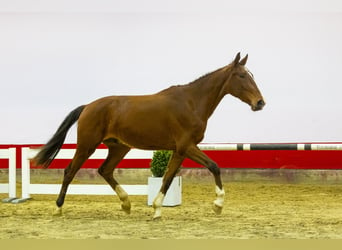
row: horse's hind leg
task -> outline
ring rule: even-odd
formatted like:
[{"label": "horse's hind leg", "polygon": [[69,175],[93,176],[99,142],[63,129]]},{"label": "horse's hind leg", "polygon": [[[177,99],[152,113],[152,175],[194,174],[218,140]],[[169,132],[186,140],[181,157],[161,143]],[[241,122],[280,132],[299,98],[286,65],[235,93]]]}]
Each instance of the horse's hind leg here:
[{"label": "horse's hind leg", "polygon": [[80,148],[77,149],[74,157],[72,161],[65,170],[64,173],[64,177],[61,189],[58,197],[56,202],[57,208],[55,215],[61,215],[62,213],[62,206],[63,206],[68,187],[71,182],[76,174],[83,164],[95,150],[96,146],[95,148],[91,150],[87,150]]},{"label": "horse's hind leg", "polygon": [[113,172],[115,168],[118,164],[123,158],[130,150],[130,148],[129,147],[122,144],[116,143],[111,142],[111,143],[105,141],[104,143],[108,146],[109,150],[107,158],[103,164],[101,166],[98,171],[99,173],[107,182],[117,194],[122,203],[121,206],[122,210],[129,214],[131,208],[131,204],[129,200],[128,195],[122,188],[114,178],[113,176]]}]

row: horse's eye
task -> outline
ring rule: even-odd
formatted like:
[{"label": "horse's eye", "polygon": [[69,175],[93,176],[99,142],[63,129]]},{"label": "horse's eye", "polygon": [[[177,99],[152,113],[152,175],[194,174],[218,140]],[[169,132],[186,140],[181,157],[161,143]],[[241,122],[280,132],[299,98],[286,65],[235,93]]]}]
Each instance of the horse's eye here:
[{"label": "horse's eye", "polygon": [[239,77],[241,78],[245,78],[246,75],[244,74],[240,74]]}]

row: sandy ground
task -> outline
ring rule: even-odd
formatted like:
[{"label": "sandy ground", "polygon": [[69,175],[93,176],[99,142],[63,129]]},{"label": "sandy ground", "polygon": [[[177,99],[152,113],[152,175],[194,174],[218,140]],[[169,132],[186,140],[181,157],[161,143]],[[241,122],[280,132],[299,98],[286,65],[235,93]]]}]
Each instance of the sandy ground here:
[{"label": "sandy ground", "polygon": [[[77,196],[67,195],[63,216],[59,217],[52,216],[55,206],[56,195],[34,195],[32,200],[19,204],[10,204],[0,203],[0,239],[168,239],[342,239],[342,184],[282,184],[263,181],[245,182],[230,182],[224,183],[227,196],[223,213],[219,216],[215,215],[211,208],[215,196],[213,182],[195,180],[183,178],[183,202],[181,206],[163,208],[163,218],[158,221],[151,220],[153,212],[152,208],[146,205],[147,201],[147,196],[131,196],[132,208],[132,213],[128,215],[121,211],[118,198],[110,196]],[[6,194],[0,194],[0,199],[5,198]]]}]

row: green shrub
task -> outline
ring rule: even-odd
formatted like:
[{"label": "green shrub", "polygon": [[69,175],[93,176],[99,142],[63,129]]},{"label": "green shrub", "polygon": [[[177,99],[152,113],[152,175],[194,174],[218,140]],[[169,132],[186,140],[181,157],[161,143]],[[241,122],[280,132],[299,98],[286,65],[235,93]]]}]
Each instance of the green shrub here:
[{"label": "green shrub", "polygon": [[164,150],[158,150],[153,153],[153,157],[151,161],[150,168],[152,173],[154,177],[162,177],[164,174],[167,168],[168,163],[172,154],[172,151]]}]

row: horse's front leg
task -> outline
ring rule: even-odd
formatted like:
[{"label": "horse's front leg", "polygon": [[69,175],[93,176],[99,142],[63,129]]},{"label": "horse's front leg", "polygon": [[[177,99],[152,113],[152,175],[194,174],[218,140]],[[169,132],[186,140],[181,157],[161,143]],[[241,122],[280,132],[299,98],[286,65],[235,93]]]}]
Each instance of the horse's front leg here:
[{"label": "horse's front leg", "polygon": [[216,198],[213,203],[213,209],[216,214],[221,214],[223,208],[225,195],[225,191],[224,191],[222,183],[220,174],[220,170],[216,163],[210,160],[210,162],[208,166],[207,167],[212,174],[214,175],[216,187],[215,186]]},{"label": "horse's front leg", "polygon": [[216,184],[215,192],[216,190],[216,198],[213,203],[214,203],[213,208],[214,212],[219,215],[220,214],[222,213],[223,205],[224,204],[225,192],[223,188],[219,188]]},{"label": "horse's front leg", "polygon": [[152,205],[154,209],[154,213],[153,220],[161,218],[161,208],[167,191],[172,182],[175,175],[176,175],[177,171],[179,168],[184,159],[184,157],[180,155],[176,152],[173,152],[173,153],[170,160],[168,164],[168,167],[163,177],[163,180],[162,185],[160,191],[154,200]]},{"label": "horse's front leg", "polygon": [[215,184],[216,198],[213,203],[213,209],[216,214],[221,214],[223,208],[225,195],[225,191],[224,191],[221,179],[220,170],[216,163],[213,161],[206,155],[195,145],[194,145],[190,147],[189,147],[186,153],[187,157],[196,162],[208,168],[209,170],[213,175],[215,180]]}]

